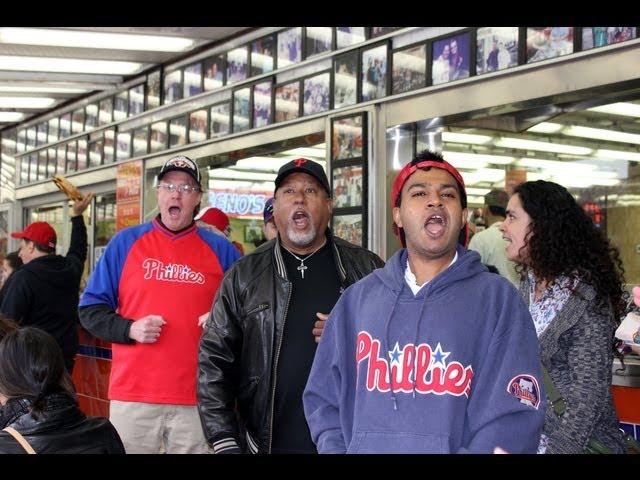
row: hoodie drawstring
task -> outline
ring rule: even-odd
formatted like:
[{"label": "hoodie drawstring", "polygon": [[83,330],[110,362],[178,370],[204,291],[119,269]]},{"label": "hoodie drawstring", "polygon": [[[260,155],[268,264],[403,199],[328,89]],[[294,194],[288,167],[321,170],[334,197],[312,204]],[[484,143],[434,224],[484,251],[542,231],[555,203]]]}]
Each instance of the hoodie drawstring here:
[{"label": "hoodie drawstring", "polygon": [[417,360],[419,328],[422,320],[425,308],[427,301],[427,296],[425,291],[425,295],[416,324],[414,336],[414,340],[413,344],[414,348],[413,371],[413,383],[412,396],[415,400],[417,377]]},{"label": "hoodie drawstring", "polygon": [[[392,308],[386,322],[385,329],[384,346],[385,358],[389,349],[389,338],[390,322],[399,300],[401,289],[396,295]],[[389,361],[389,367],[388,371],[390,386],[391,397],[393,404],[393,410],[398,410],[397,405],[396,396],[394,390],[394,379],[392,373],[391,363]]]}]

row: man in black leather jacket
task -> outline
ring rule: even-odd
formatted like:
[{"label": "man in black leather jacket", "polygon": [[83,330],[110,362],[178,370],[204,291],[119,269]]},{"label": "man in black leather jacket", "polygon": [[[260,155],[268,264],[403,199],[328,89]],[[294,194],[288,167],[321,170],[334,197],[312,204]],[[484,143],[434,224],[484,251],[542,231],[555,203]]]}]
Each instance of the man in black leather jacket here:
[{"label": "man in black leather jacket", "polygon": [[245,449],[252,453],[314,453],[316,449],[311,439],[302,408],[302,395],[325,320],[344,289],[385,264],[378,256],[367,250],[333,236],[327,227],[332,211],[331,189],[323,169],[318,163],[303,158],[287,163],[281,168],[275,181],[274,217],[279,235],[239,261],[227,272],[215,300],[200,343],[198,379],[198,406],[205,435],[216,453],[237,453]]}]

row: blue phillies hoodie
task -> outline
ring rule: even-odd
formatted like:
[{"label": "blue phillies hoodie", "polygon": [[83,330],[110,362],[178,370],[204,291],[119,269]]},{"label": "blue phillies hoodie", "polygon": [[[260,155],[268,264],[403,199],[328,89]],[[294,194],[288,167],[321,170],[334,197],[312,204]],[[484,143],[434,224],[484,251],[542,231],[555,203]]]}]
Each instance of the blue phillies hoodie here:
[{"label": "blue phillies hoodie", "polygon": [[382,269],[378,269],[346,290],[332,311],[321,339],[303,397],[305,413],[312,437],[320,453],[491,453],[497,445],[511,453],[536,453],[543,424],[546,405],[541,379],[538,341],[530,314],[516,289],[503,277],[487,272],[477,253],[458,247],[458,261],[438,275],[414,296],[404,279],[407,257],[406,249],[397,252]]}]

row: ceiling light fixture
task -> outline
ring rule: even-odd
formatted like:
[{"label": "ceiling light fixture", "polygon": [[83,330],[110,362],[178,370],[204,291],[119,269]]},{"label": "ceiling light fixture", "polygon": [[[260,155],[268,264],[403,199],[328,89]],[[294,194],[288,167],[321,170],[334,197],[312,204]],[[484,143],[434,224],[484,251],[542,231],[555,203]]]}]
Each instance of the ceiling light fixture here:
[{"label": "ceiling light fixture", "polygon": [[625,102],[619,102],[588,109],[590,111],[605,113],[624,116],[636,117],[640,117],[640,104],[631,103]]},{"label": "ceiling light fixture", "polygon": [[620,142],[625,143],[640,144],[640,135],[611,130],[579,126],[567,126],[561,133],[564,135],[586,138],[597,139],[608,141]]},{"label": "ceiling light fixture", "polygon": [[55,103],[55,99],[47,97],[6,97],[0,96],[0,108],[27,108],[42,109],[51,107]]},{"label": "ceiling light fixture", "polygon": [[595,151],[594,156],[599,159],[610,159],[617,160],[636,161],[640,161],[640,153],[623,151],[612,150],[604,149],[599,149]]},{"label": "ceiling light fixture", "polygon": [[563,124],[548,122],[542,122],[526,130],[529,132],[536,133],[555,133],[564,128]]},{"label": "ceiling light fixture", "polygon": [[25,116],[23,113],[19,112],[0,112],[0,122],[17,122],[21,121],[24,117]]},{"label": "ceiling light fixture", "polygon": [[105,60],[95,60],[64,58],[0,55],[0,70],[53,72],[72,73],[107,74],[114,75],[131,75],[143,69],[147,65],[136,62],[129,62]]},{"label": "ceiling light fixture", "polygon": [[543,151],[559,153],[565,153],[575,155],[588,155],[594,151],[589,148],[570,145],[531,140],[509,137],[502,137],[494,142],[496,146],[507,148],[510,148],[526,150]]},{"label": "ceiling light fixture", "polygon": [[442,132],[442,140],[445,142],[457,143],[474,144],[485,144],[491,141],[493,137],[486,135],[482,135],[472,134],[453,132]]},{"label": "ceiling light fixture", "polygon": [[462,160],[476,162],[476,161],[502,165],[507,165],[514,162],[515,158],[510,156],[478,154],[467,152],[448,151],[444,151],[443,154],[447,160],[456,160],[454,161]]}]

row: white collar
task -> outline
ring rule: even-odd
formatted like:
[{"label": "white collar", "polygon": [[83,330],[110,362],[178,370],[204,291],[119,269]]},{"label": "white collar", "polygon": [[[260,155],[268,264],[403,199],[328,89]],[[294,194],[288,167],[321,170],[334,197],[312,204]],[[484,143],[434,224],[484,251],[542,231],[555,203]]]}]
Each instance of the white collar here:
[{"label": "white collar", "polygon": [[[414,296],[425,286],[429,283],[428,281],[421,285],[418,285],[416,277],[411,270],[407,259],[407,263],[404,276],[406,282],[414,295]],[[453,265],[457,261],[458,257],[457,251],[456,251],[453,259],[447,267],[447,269]]]}]

